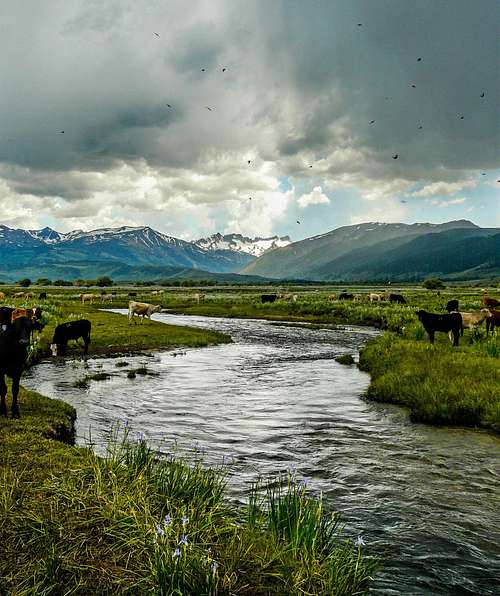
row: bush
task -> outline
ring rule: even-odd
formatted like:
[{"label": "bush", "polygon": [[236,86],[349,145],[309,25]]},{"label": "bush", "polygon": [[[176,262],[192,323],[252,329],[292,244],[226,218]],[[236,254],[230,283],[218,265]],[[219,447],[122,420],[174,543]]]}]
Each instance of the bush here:
[{"label": "bush", "polygon": [[46,278],[40,278],[36,281],[36,285],[38,285],[47,286],[52,285],[52,281],[50,279]]},{"label": "bush", "polygon": [[24,278],[18,281],[18,285],[22,287],[28,287],[30,286],[32,282],[31,281],[29,278]]},{"label": "bush", "polygon": [[73,286],[73,282],[72,281],[62,280],[55,280],[54,283],[55,286],[62,286],[66,287]]},{"label": "bush", "polygon": [[443,289],[446,287],[442,280],[439,278],[428,278],[422,283],[423,287],[430,290],[437,289]]},{"label": "bush", "polygon": [[96,279],[96,285],[99,287],[109,287],[113,285],[113,282],[111,278],[107,276],[103,276]]}]

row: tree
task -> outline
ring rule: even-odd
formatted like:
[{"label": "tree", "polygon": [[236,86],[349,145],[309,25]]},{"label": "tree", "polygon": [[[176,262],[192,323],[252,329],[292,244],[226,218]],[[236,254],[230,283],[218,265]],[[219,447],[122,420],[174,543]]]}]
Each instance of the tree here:
[{"label": "tree", "polygon": [[96,279],[96,285],[99,287],[109,287],[113,285],[113,282],[111,278],[107,276],[103,276]]},{"label": "tree", "polygon": [[52,285],[52,281],[50,279],[46,278],[40,278],[36,281],[36,285],[47,286]]},{"label": "tree", "polygon": [[439,278],[433,277],[435,278],[430,278],[426,279],[423,283],[423,287],[430,290],[439,289],[443,289],[446,287],[442,280]]},{"label": "tree", "polygon": [[30,286],[32,282],[31,281],[29,278],[24,278],[18,281],[18,285],[22,287],[28,287]]},{"label": "tree", "polygon": [[65,287],[73,286],[73,282],[71,281],[64,280],[60,279],[62,280],[55,280],[54,283],[55,286],[60,286]]}]

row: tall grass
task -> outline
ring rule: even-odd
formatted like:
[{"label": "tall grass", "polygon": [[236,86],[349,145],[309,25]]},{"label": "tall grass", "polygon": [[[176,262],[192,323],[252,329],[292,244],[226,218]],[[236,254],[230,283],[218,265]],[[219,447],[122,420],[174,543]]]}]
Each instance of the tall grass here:
[{"label": "tall grass", "polygon": [[[73,449],[68,465],[56,474],[46,473],[36,479],[20,473],[12,483],[9,470],[0,485],[0,573],[10,594],[118,594],[193,595],[240,594],[246,595],[283,594],[365,594],[378,567],[377,561],[366,555],[340,532],[337,515],[325,514],[322,500],[307,494],[305,486],[290,479],[284,486],[279,481],[267,486],[265,492],[252,491],[247,509],[240,509],[228,504],[225,493],[225,472],[223,468],[207,468],[199,455],[190,461],[173,452],[163,454],[149,446],[141,435],[134,439],[128,428],[122,426],[111,433],[106,458],[99,458],[89,449]],[[49,451],[52,466],[57,462],[58,454]]]}]

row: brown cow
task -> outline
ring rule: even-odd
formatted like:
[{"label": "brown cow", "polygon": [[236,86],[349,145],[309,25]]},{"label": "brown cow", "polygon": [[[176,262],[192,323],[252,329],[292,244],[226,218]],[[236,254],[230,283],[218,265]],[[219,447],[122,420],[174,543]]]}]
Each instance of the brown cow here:
[{"label": "brown cow", "polygon": [[500,310],[489,309],[490,316],[486,319],[486,333],[488,336],[490,329],[493,336],[496,327],[500,327]]},{"label": "brown cow", "polygon": [[153,313],[161,312],[162,308],[160,305],[154,305],[152,304],[133,301],[130,301],[129,303],[128,320],[129,318],[129,325],[135,315],[141,316],[141,324],[146,316],[150,321]]}]

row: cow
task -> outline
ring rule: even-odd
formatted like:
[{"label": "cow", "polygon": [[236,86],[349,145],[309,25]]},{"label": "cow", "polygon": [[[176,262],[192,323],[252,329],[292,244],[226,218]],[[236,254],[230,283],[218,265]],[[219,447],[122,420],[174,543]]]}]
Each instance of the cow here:
[{"label": "cow", "polygon": [[453,337],[453,346],[459,346],[459,338],[462,327],[462,315],[457,312],[446,314],[436,314],[427,312],[423,310],[418,310],[416,314],[428,335],[430,343],[433,344],[436,331],[450,333]]},{"label": "cow", "polygon": [[369,296],[370,303],[371,302],[377,301],[376,302],[383,300],[380,294],[374,293],[370,293]]},{"label": "cow", "polygon": [[500,306],[500,300],[493,298],[488,297],[486,293],[484,293],[482,300],[482,305],[486,308],[494,308],[494,309]]},{"label": "cow", "polygon": [[164,292],[164,290],[153,290],[151,293],[151,295],[162,295]]},{"label": "cow", "polygon": [[445,308],[449,313],[454,312],[458,312],[459,308],[459,301],[455,299],[448,301]]},{"label": "cow", "polygon": [[328,300],[331,301],[336,301],[337,299],[337,295],[335,294],[331,294],[328,296]]},{"label": "cow", "polygon": [[25,295],[25,293],[23,292],[16,292],[12,294],[12,298],[23,298]]},{"label": "cow", "polygon": [[137,296],[137,292],[129,292],[128,295],[128,297],[135,297]]},{"label": "cow", "polygon": [[195,293],[193,296],[193,298],[197,303],[199,306],[200,302],[204,301],[205,298],[205,294],[200,292],[199,293]]},{"label": "cow", "polygon": [[38,298],[40,300],[46,299],[47,298],[47,294],[44,290],[43,292],[40,292]]},{"label": "cow", "polygon": [[113,296],[110,294],[101,294],[100,298],[100,302],[102,303],[107,302],[113,302]]},{"label": "cow", "polygon": [[488,336],[490,329],[493,336],[496,327],[500,327],[500,310],[489,309],[490,316],[486,319],[486,333]]},{"label": "cow", "polygon": [[393,302],[402,304],[406,304],[407,303],[405,298],[401,295],[400,294],[390,293],[389,296],[389,302]]},{"label": "cow", "polygon": [[[20,378],[25,368],[28,357],[28,351],[32,328],[32,322],[25,309],[12,309],[9,318],[0,328],[0,415],[7,416],[7,407],[6,403],[7,387],[5,381],[5,376],[12,378],[12,417],[19,417],[18,395]],[[7,311],[2,311],[2,319],[5,315]]]},{"label": "cow", "polygon": [[4,292],[0,292],[0,300],[4,300],[6,296]]},{"label": "cow", "polygon": [[25,300],[26,299],[33,299],[35,297],[34,293],[30,292],[26,293],[24,295]]},{"label": "cow", "polygon": [[341,292],[339,295],[338,300],[352,300],[354,299],[354,295],[350,293],[345,292]]},{"label": "cow", "polygon": [[472,330],[480,326],[486,320],[491,317],[491,312],[487,309],[483,309],[479,312],[462,312],[462,328],[461,333],[463,336],[463,329],[466,328]]},{"label": "cow", "polygon": [[287,293],[283,293],[285,294],[280,294],[278,295],[278,299],[286,301],[291,301],[295,303],[296,302],[298,298],[297,294]]},{"label": "cow", "polygon": [[84,354],[87,355],[88,351],[88,347],[91,341],[91,322],[86,319],[79,319],[81,320],[72,321],[60,324],[55,329],[51,346],[52,354],[53,356],[64,355],[66,354],[67,346],[69,340],[77,340],[82,338],[84,342]]},{"label": "cow", "polygon": [[274,303],[277,299],[278,298],[277,294],[262,294],[261,297],[261,302],[264,303]]},{"label": "cow", "polygon": [[[155,305],[146,303],[131,301],[130,300],[129,305],[128,315],[129,325],[133,318],[135,314],[141,317],[141,325],[146,316],[150,321],[153,313],[161,312],[162,308],[160,305]],[[134,321],[135,325],[136,323],[135,319]]]},{"label": "cow", "polygon": [[95,299],[96,300],[98,299],[97,295],[88,293],[90,294],[81,294],[80,297],[82,304],[85,304],[85,302],[90,302],[91,305]]},{"label": "cow", "polygon": [[361,293],[359,293],[354,295],[354,301],[359,302],[363,302],[365,299],[366,295]]},{"label": "cow", "polygon": [[31,321],[31,331],[42,331],[44,327],[42,320],[42,309],[38,307],[26,309],[22,308],[4,307],[0,307],[0,332],[5,331],[11,322],[12,318],[17,318],[20,316],[25,316]]}]

